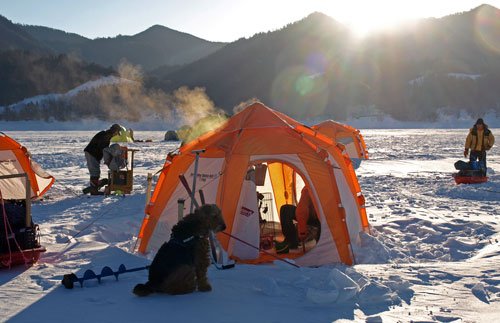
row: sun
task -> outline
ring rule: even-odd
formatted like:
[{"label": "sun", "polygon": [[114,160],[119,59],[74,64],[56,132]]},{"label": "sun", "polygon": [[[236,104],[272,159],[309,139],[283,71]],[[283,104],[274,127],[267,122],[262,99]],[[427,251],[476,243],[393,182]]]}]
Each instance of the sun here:
[{"label": "sun", "polygon": [[336,20],[350,28],[353,32],[359,36],[365,36],[371,33],[383,30],[396,28],[403,23],[407,23],[422,16],[423,7],[418,7],[408,8],[408,3],[404,4],[404,1],[398,1],[382,0],[380,1],[327,1],[323,2],[323,8],[324,12]]}]

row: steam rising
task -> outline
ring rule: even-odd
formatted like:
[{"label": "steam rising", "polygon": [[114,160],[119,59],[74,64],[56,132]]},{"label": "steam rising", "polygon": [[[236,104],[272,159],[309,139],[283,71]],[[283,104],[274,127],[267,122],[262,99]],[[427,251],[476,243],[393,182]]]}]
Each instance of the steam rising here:
[{"label": "steam rising", "polygon": [[149,89],[144,86],[144,73],[139,67],[122,60],[118,68],[119,77],[112,75],[84,83],[65,93],[38,96],[32,99],[27,99],[3,109],[0,113],[0,119],[11,120],[79,121],[99,119],[108,122],[153,122],[157,124],[162,121],[169,127],[173,125],[178,127],[182,126],[184,135],[183,140],[187,141],[217,127],[227,119],[224,112],[216,107],[203,88],[194,88],[182,87],[171,93],[156,89]]},{"label": "steam rising", "polygon": [[206,94],[204,89],[198,87],[191,90],[186,87],[182,87],[173,92],[171,99],[175,107],[176,113],[179,119],[183,121],[184,125],[178,130],[178,137],[184,142],[188,142],[196,138],[209,131],[216,129],[226,121],[227,117],[223,111],[216,109],[213,103]]},{"label": "steam rising", "polygon": [[[70,120],[75,119],[96,118],[109,121],[126,121],[133,122],[162,119],[167,124],[187,125],[192,126],[199,120],[208,116],[217,115],[219,111],[215,107],[203,88],[190,89],[186,87],[181,87],[169,95],[162,90],[146,89],[143,84],[144,77],[141,68],[126,62],[122,61],[118,68],[120,82],[102,86],[80,92],[65,103],[67,107],[66,111],[71,111],[71,115],[64,117]],[[45,110],[50,112],[51,107],[45,107]],[[62,104],[51,102],[52,106]],[[55,115],[56,120],[62,115]]]}]

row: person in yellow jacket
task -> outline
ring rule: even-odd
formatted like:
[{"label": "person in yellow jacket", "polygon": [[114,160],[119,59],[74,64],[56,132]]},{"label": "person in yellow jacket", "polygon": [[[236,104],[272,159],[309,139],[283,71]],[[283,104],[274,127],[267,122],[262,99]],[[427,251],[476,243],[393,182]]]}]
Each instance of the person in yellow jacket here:
[{"label": "person in yellow jacket", "polygon": [[478,161],[481,169],[486,176],[486,151],[490,150],[494,143],[494,137],[492,133],[484,122],[482,118],[478,118],[474,126],[470,130],[466,140],[464,153],[464,157],[468,157],[470,149],[470,163]]}]

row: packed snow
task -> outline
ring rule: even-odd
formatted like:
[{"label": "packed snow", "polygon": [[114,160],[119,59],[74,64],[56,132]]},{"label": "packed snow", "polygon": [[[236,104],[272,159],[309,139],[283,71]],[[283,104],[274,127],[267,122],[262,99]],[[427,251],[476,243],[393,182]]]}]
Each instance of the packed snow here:
[{"label": "packed snow", "polygon": [[[0,321],[21,322],[321,322],[495,322],[500,316],[500,175],[500,149],[496,145],[488,155],[488,183],[473,185],[456,185],[451,176],[454,162],[461,158],[467,129],[451,130],[420,129],[416,130],[362,130],[371,159],[363,162],[356,172],[366,200],[372,235],[362,235],[364,255],[358,258],[355,266],[332,265],[315,268],[296,268],[280,261],[265,265],[250,265],[238,264],[232,269],[220,270],[211,265],[208,275],[214,291],[206,293],[197,292],[181,296],[156,295],[140,298],[132,294],[132,287],[147,280],[147,270],[121,274],[117,282],[114,277],[85,281],[83,288],[78,284],[71,290],[64,288],[60,282],[64,274],[74,273],[80,278],[88,268],[99,274],[104,265],[117,270],[120,264],[133,268],[148,265],[152,255],[146,256],[132,252],[143,217],[147,173],[155,173],[160,170],[168,152],[177,148],[177,144],[162,141],[165,131],[135,131],[135,138],[153,141],[128,144],[141,151],[136,152],[133,193],[125,196],[81,196],[81,189],[89,182],[83,149],[96,131],[9,131],[5,132],[27,147],[36,161],[57,180],[43,199],[33,205],[34,221],[40,225],[43,244],[47,249],[38,263],[28,268],[23,266],[0,270]],[[500,129],[492,129],[493,133],[500,139]]]}]

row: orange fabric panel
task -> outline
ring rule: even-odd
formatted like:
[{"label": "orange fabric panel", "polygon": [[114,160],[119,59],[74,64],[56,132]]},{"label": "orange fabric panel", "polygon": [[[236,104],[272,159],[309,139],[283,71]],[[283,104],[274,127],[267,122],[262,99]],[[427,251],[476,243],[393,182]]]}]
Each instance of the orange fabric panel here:
[{"label": "orange fabric panel", "polygon": [[38,196],[38,192],[39,190],[35,175],[33,171],[31,170],[31,166],[28,158],[27,151],[25,147],[20,148],[22,149],[17,149],[12,151],[15,155],[22,168],[24,171],[28,176],[32,190],[35,196]]},{"label": "orange fabric panel", "polygon": [[282,205],[287,204],[293,204],[294,176],[294,170],[290,167],[285,164],[277,162],[273,162],[268,164],[269,175],[274,195],[276,210],[280,210]]},{"label": "orange fabric panel", "polygon": [[267,263],[271,263],[280,259],[282,259],[286,261],[286,259],[295,259],[300,257],[304,255],[304,253],[302,252],[279,254],[272,253],[268,254],[261,252],[258,258],[254,259],[241,259],[237,257],[233,256],[229,257],[231,258],[239,263],[250,264],[254,264],[254,265]]},{"label": "orange fabric panel", "polygon": [[[38,196],[41,196],[45,194],[51,187],[54,183],[55,182],[55,178],[51,176],[51,179],[50,184],[47,185],[43,190],[38,192]],[[37,189],[40,190],[40,188]]]},{"label": "orange fabric panel", "polygon": [[[340,167],[343,173],[350,188],[352,193],[355,197],[359,194],[361,194],[361,188],[349,157],[342,155],[340,149],[336,147],[329,150],[332,156]],[[363,205],[359,204],[360,200],[356,199],[358,201],[357,206],[360,213],[361,222],[365,231],[367,230],[369,225],[366,210]]]},{"label": "orange fabric panel", "polygon": [[142,253],[146,253],[147,246],[162,212],[169,201],[171,195],[176,188],[179,182],[179,175],[184,173],[194,161],[195,157],[189,154],[180,156],[176,156],[173,160],[172,164],[167,167],[161,174],[165,177],[160,184],[159,182],[155,188],[155,194],[156,199],[153,204],[148,207],[147,210],[149,215],[149,219],[145,218],[144,223],[141,227],[140,236],[141,234],[141,243],[138,250]]},{"label": "orange fabric panel", "polygon": [[1,132],[0,133],[0,150],[7,150],[20,149],[22,146],[17,142],[8,136]]},{"label": "orange fabric panel", "polygon": [[[350,137],[353,141],[359,158],[368,159],[368,154],[366,146],[364,139],[359,130],[351,126],[333,121],[332,120],[328,120],[311,127],[314,129],[328,137],[336,141],[340,138]],[[364,150],[364,156],[362,153]]]},{"label": "orange fabric panel", "polygon": [[[138,236],[138,239],[141,239],[141,243],[142,243],[142,238],[144,237],[144,233],[146,229],[148,226],[149,221],[149,217],[150,216],[146,215],[143,220],[141,226]],[[140,246],[141,244],[139,244],[139,248]],[[145,251],[140,251],[143,252]]]},{"label": "orange fabric panel", "polygon": [[273,127],[289,127],[288,120],[295,124],[298,123],[287,116],[283,117],[284,115],[276,111],[271,109],[259,102],[255,102],[233,116],[224,127],[224,131],[231,131],[238,130],[243,128],[248,129],[256,128],[257,129],[263,129]]},{"label": "orange fabric panel", "polygon": [[[301,152],[309,152],[310,148],[302,144],[302,138],[299,133],[296,132],[289,128],[267,128],[263,129],[243,129],[236,144],[231,153],[234,154],[269,155],[284,154],[293,154]],[[284,140],[280,140],[277,142],[272,138],[287,138]]]},{"label": "orange fabric panel", "polygon": [[331,233],[333,237],[340,258],[342,262],[348,265],[352,265],[353,261],[351,255],[351,251],[349,247],[350,241],[345,220],[343,217],[343,210],[339,207],[340,201],[340,196],[333,173],[331,166],[319,159],[315,153],[299,154],[299,156],[306,168],[311,181],[310,183],[306,183],[310,188],[316,192],[319,200],[313,199],[313,203],[316,210],[320,210],[317,204],[319,202],[323,211]]},{"label": "orange fabric panel", "polygon": [[304,186],[301,192],[301,196],[299,202],[297,203],[297,207],[295,213],[297,222],[297,227],[299,234],[299,238],[301,234],[305,234],[307,231],[307,222],[310,216],[311,216],[310,212],[312,212],[309,206],[313,203],[307,186]]},{"label": "orange fabric panel", "polygon": [[[240,197],[242,184],[248,169],[249,163],[249,155],[241,155],[233,154],[227,158],[223,170],[224,168],[223,174],[220,179],[217,195],[217,204],[221,209],[226,225],[226,232],[232,232],[235,217],[240,210],[236,210]],[[217,236],[223,248],[227,250],[230,236],[219,234]]]},{"label": "orange fabric panel", "polygon": [[369,159],[369,155],[366,144],[364,138],[358,130],[358,140],[363,149],[364,153],[364,157],[365,159]]},{"label": "orange fabric panel", "polygon": [[167,161],[164,165],[162,170],[160,174],[154,190],[151,197],[149,204],[146,207],[145,213],[149,214],[149,205],[151,205],[153,205],[161,191],[160,189],[155,189],[162,187],[166,177],[166,173],[171,163]]},{"label": "orange fabric panel", "polygon": [[23,170],[28,176],[33,194],[31,197],[39,197],[43,195],[53,184],[55,180],[53,177],[49,175],[51,180],[49,184],[41,192],[38,183],[36,175],[31,166],[30,154],[26,148],[16,141],[10,137],[0,132],[0,150],[8,150],[12,151]]},{"label": "orange fabric panel", "polygon": [[360,206],[361,218],[362,226],[365,232],[368,232],[369,226],[366,210],[365,203],[365,199],[363,194],[359,193],[357,200],[358,205]]}]

